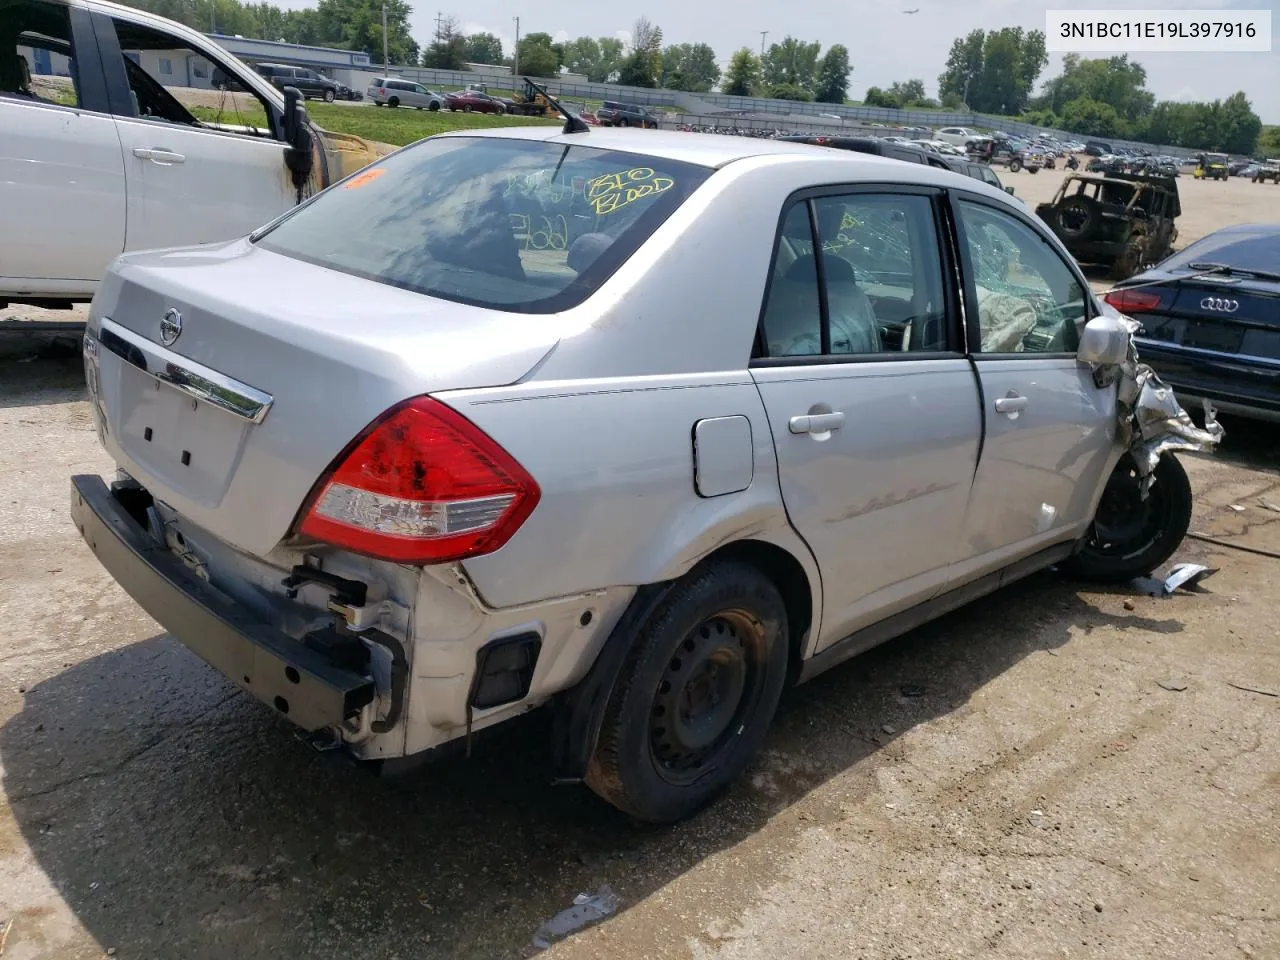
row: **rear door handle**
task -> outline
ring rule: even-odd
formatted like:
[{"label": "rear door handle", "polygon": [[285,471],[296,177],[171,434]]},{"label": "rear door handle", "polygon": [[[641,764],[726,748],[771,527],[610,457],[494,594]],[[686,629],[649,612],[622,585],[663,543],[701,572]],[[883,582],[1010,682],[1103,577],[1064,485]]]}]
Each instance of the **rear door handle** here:
[{"label": "rear door handle", "polygon": [[821,433],[832,431],[840,428],[844,424],[845,416],[843,412],[836,411],[831,413],[803,415],[791,417],[788,424],[790,432],[794,434]]},{"label": "rear door handle", "polygon": [[1023,396],[1016,395],[1012,390],[1009,395],[995,400],[994,405],[996,412],[1003,414],[1017,414],[1026,408],[1028,404],[1028,398]]},{"label": "rear door handle", "polygon": [[185,156],[164,148],[145,148],[135,147],[132,151],[134,156],[140,159],[149,160],[160,165],[168,165],[185,163]]}]

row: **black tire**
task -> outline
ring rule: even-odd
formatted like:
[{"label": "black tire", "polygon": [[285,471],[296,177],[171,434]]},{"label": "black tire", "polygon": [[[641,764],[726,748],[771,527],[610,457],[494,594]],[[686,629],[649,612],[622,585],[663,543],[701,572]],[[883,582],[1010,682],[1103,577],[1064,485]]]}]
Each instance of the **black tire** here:
[{"label": "black tire", "polygon": [[1033,175],[1039,172],[1040,167],[1028,167],[1028,172]]},{"label": "black tire", "polygon": [[387,106],[391,108],[397,108],[400,102],[398,97],[390,97],[387,102]]},{"label": "black tire", "polygon": [[1114,280],[1122,280],[1127,279],[1140,271],[1145,259],[1145,247],[1140,238],[1131,238],[1124,252],[1113,261],[1110,278]]},{"label": "black tire", "polygon": [[466,104],[463,108],[463,113],[469,113],[473,112],[473,108],[470,104]]},{"label": "black tire", "polygon": [[732,561],[712,561],[694,569],[676,585],[645,625],[610,694],[599,737],[586,774],[586,784],[602,798],[629,815],[645,822],[668,823],[687,818],[713,800],[741,773],[760,746],[773,717],[787,676],[788,628],[785,604],[775,584],[755,567]]},{"label": "black tire", "polygon": [[326,103],[332,103],[336,98],[335,92],[330,89],[326,89],[323,94],[323,98]]},{"label": "black tire", "polygon": [[1062,238],[1072,241],[1083,242],[1091,238],[1097,231],[1101,222],[1101,213],[1096,200],[1087,196],[1077,194],[1063,198],[1055,213],[1055,227]]},{"label": "black tire", "polygon": [[1022,168],[1023,164],[1020,158],[1014,157],[1009,161],[1009,172],[1014,173],[1019,172]]},{"label": "black tire", "polygon": [[429,105],[429,111],[434,112],[438,112],[440,109],[440,103],[437,101],[431,101]]},{"label": "black tire", "polygon": [[630,124],[629,120],[624,117],[617,120],[617,125],[621,127],[628,127]]},{"label": "black tire", "polygon": [[1081,579],[1102,582],[1121,582],[1149,574],[1169,559],[1181,544],[1189,528],[1192,510],[1192,490],[1184,468],[1174,455],[1165,452],[1157,463],[1152,484],[1145,502],[1139,495],[1139,478],[1132,457],[1126,452],[1109,479],[1081,551],[1062,564],[1064,572]]}]

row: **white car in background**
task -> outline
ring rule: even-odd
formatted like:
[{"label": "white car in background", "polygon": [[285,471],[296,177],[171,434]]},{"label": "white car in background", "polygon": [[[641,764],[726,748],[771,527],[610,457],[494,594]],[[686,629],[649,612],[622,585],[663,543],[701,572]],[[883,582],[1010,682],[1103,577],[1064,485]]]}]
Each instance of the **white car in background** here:
[{"label": "white car in background", "polygon": [[[324,131],[309,121],[292,84],[283,91],[201,33],[144,11],[98,0],[6,0],[0,7],[0,232],[0,305],[24,303],[57,308],[91,300],[111,260],[127,251],[232,240],[281,215],[303,199],[390,151],[358,137]],[[188,106],[181,99],[201,79],[216,106]]]},{"label": "white car in background", "polygon": [[389,77],[377,77],[371,80],[365,94],[376,106],[398,107],[402,105],[422,110],[439,111],[445,104],[444,95],[427,89],[421,84],[401,78]]},{"label": "white car in background", "polygon": [[937,130],[934,134],[934,138],[962,148],[969,142],[983,136],[980,132],[971,128],[957,127],[947,127]]}]

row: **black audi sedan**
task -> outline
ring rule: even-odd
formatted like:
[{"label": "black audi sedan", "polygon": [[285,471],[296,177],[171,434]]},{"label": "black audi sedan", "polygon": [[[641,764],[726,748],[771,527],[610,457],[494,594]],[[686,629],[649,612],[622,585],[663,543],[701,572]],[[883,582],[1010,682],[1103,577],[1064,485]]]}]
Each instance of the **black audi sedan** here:
[{"label": "black audi sedan", "polygon": [[1131,277],[1104,296],[1107,302],[1142,324],[1137,336],[1138,354],[1185,400],[1208,398],[1223,412],[1280,422],[1280,224],[1246,224],[1227,227],[1197,241],[1148,270]]}]

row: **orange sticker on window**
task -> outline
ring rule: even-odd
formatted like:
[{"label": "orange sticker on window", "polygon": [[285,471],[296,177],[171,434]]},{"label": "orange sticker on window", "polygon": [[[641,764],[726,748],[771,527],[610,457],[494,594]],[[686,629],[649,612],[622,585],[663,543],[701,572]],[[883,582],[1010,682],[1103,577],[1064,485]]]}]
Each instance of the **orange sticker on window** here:
[{"label": "orange sticker on window", "polygon": [[373,168],[360,173],[355,176],[345,184],[345,189],[356,189],[363,186],[376,179],[385,173],[385,168]]}]

